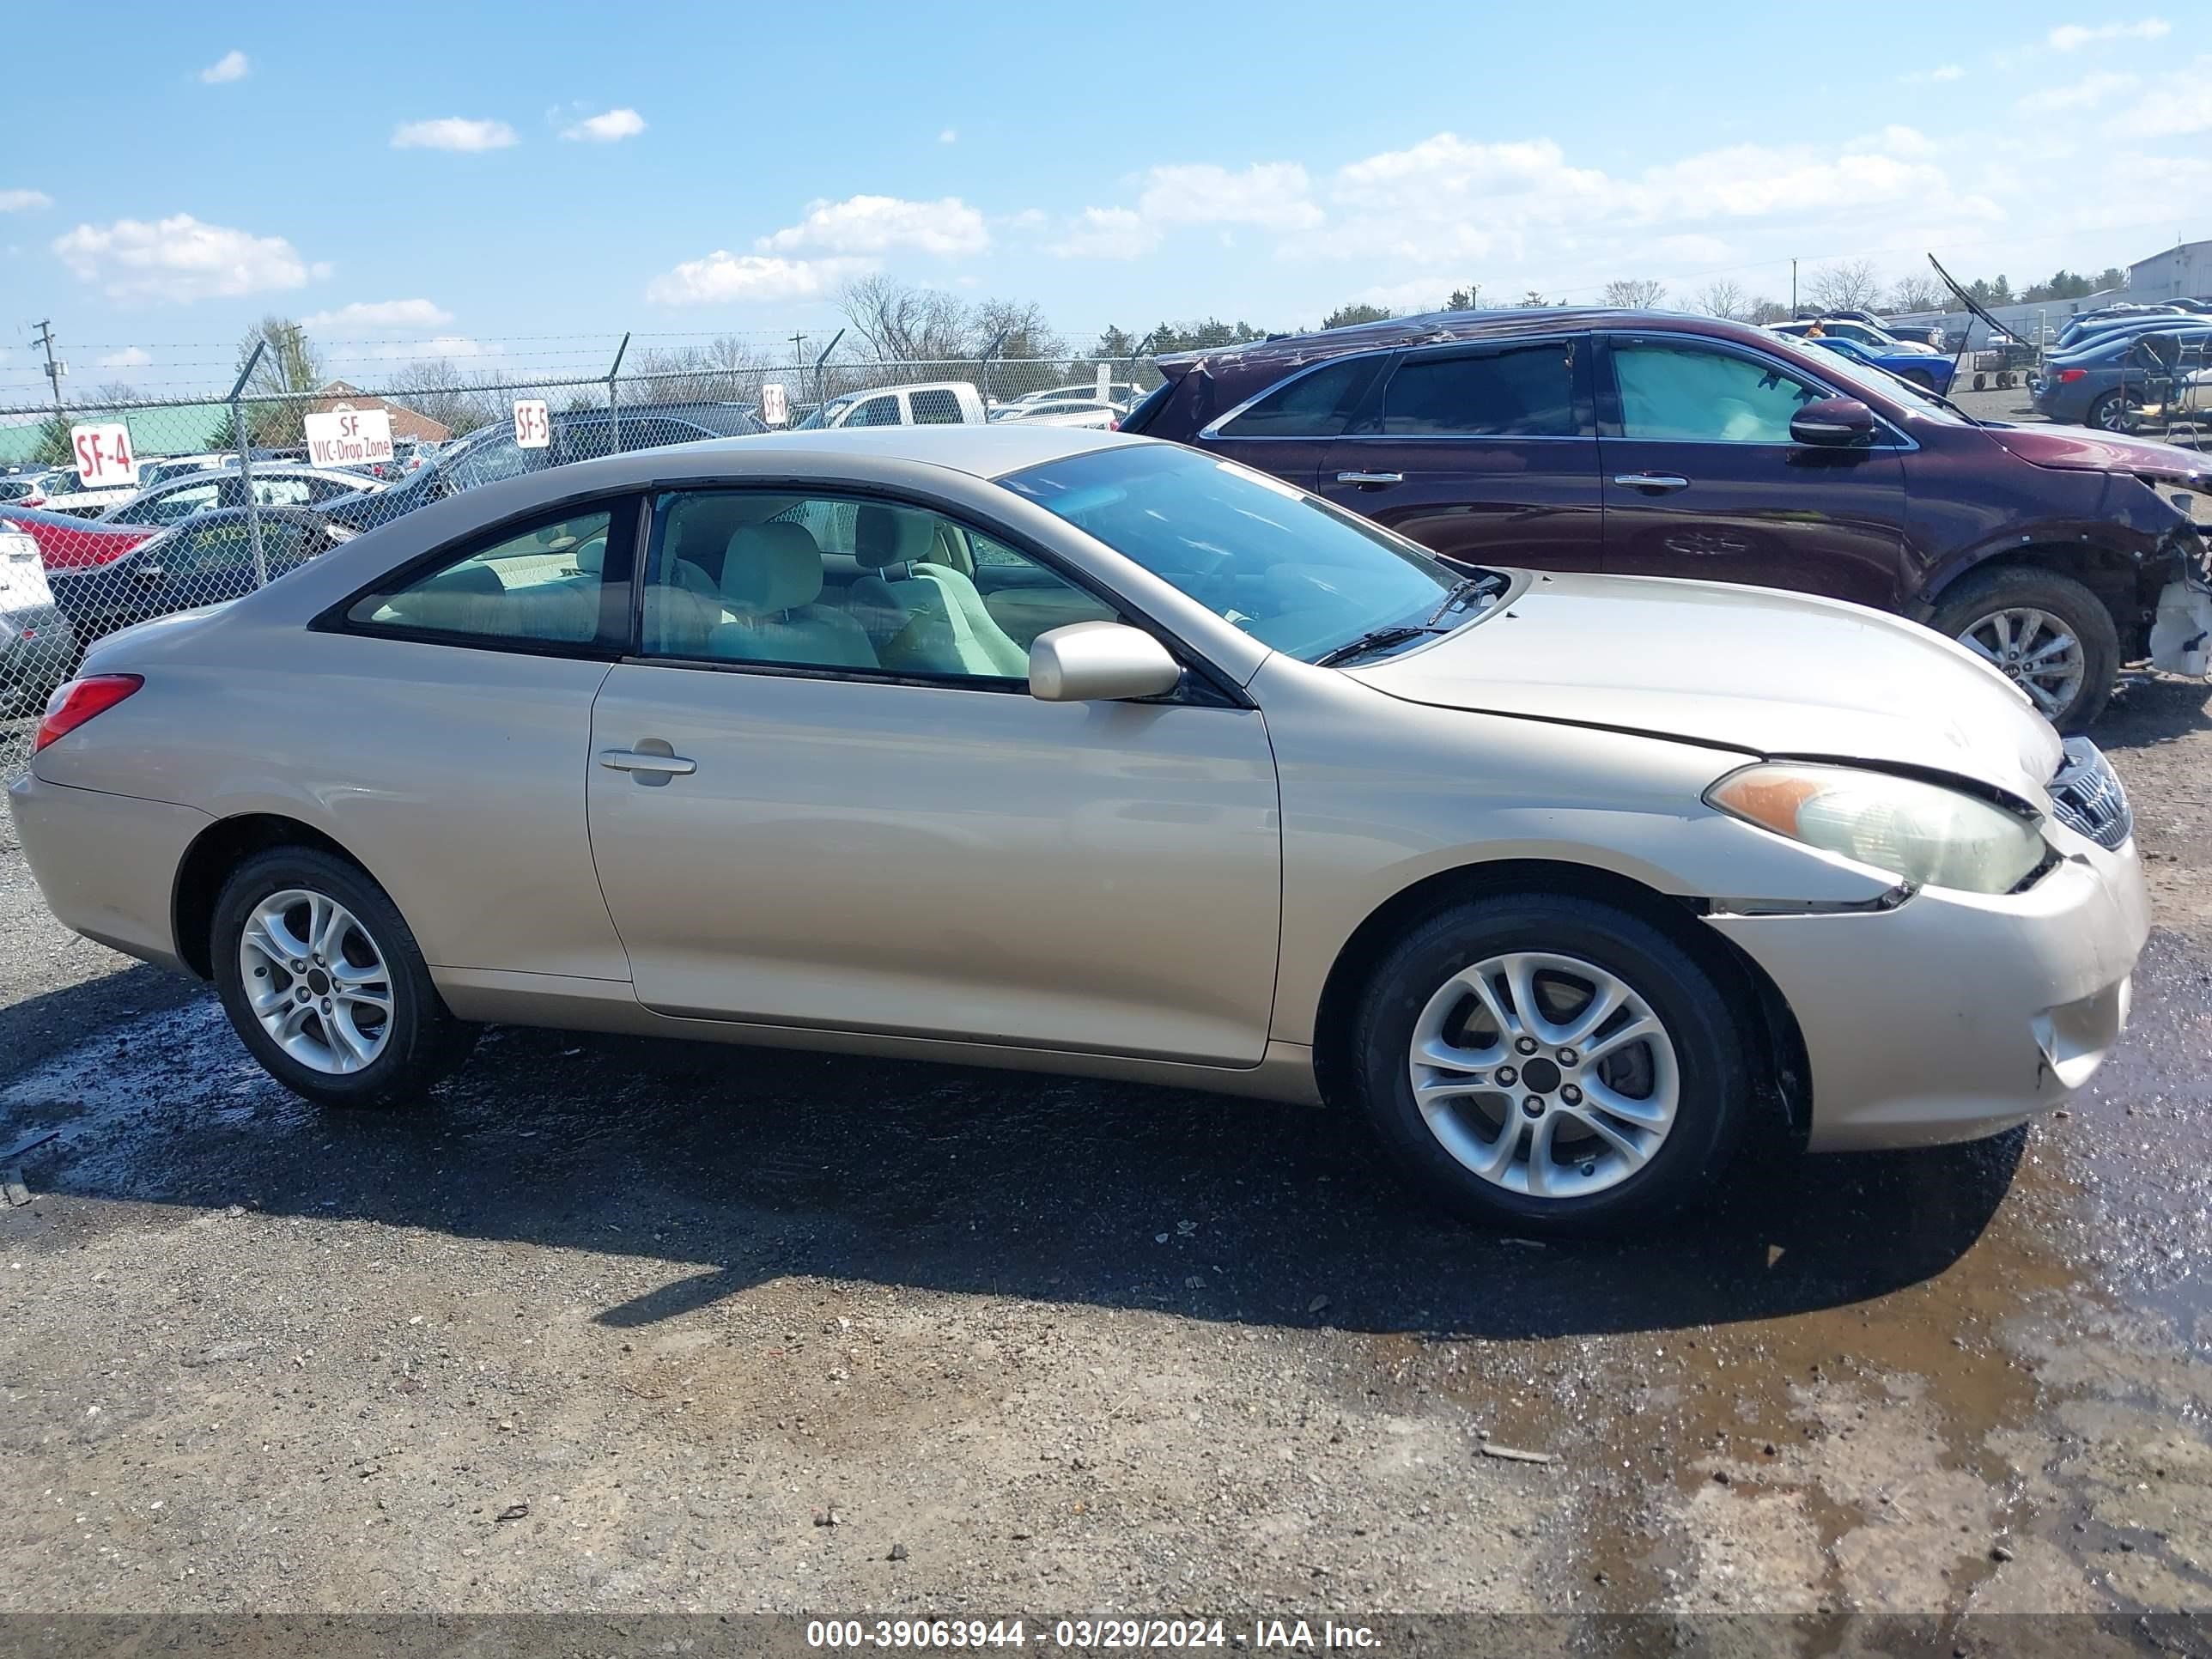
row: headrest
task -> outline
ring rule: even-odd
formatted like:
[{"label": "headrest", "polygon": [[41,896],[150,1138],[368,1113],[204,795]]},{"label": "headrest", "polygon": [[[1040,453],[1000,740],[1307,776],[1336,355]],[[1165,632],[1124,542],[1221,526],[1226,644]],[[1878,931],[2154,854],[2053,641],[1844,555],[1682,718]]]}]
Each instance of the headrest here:
[{"label": "headrest", "polygon": [[583,544],[575,555],[575,568],[585,574],[603,574],[607,537],[603,533]]},{"label": "headrest", "polygon": [[821,594],[823,579],[822,555],[805,526],[784,520],[744,526],[730,537],[726,549],[720,590],[723,599],[733,610],[759,615],[785,611],[811,604]]},{"label": "headrest", "polygon": [[859,506],[854,524],[855,554],[860,565],[865,569],[882,569],[894,564],[924,562],[931,552],[934,538],[935,521],[929,514],[917,511],[896,509],[873,503]]}]

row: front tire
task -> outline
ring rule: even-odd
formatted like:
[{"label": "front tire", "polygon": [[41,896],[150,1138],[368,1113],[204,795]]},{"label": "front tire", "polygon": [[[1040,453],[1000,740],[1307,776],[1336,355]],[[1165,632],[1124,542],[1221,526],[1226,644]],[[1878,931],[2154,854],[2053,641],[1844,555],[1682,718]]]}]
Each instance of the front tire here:
[{"label": "front tire", "polygon": [[1607,1233],[1660,1218],[1711,1186],[1735,1151],[1752,1113],[1755,1083],[1729,997],[1691,953],[1642,917],[1594,900],[1552,895],[1501,895],[1455,903],[1415,928],[1376,969],[1356,1018],[1353,1072],[1365,1111],[1406,1174],[1460,1216],[1526,1233]]},{"label": "front tire", "polygon": [[2039,711],[2063,734],[2083,732],[2104,710],[2117,681],[2119,659],[2118,627],[2109,610],[2089,589],[2072,579],[2037,567],[2004,567],[1964,579],[1940,605],[1930,624],[1979,654],[2021,687]]},{"label": "front tire", "polygon": [[286,846],[256,854],[238,866],[219,896],[213,917],[210,954],[218,994],[235,1030],[262,1066],[291,1091],[322,1106],[381,1109],[414,1103],[465,1057],[477,1029],[454,1018],[436,991],[413,935],[388,896],[357,866],[317,849]]}]

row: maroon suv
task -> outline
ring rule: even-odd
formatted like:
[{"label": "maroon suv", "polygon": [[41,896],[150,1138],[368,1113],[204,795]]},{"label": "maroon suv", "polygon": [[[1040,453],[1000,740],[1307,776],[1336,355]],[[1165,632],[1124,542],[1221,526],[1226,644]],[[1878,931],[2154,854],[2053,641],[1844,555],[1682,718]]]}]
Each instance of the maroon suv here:
[{"label": "maroon suv", "polygon": [[1182,441],[1280,476],[1465,562],[1717,580],[1812,592],[1907,615],[1954,636],[2012,676],[2062,730],[2083,729],[2107,702],[2121,663],[2148,657],[2163,669],[2203,676],[2212,631],[2212,459],[2185,449],[2072,428],[1978,422],[1876,369],[1758,329],[1686,315],[1556,309],[1431,314],[1161,359],[1165,380],[1123,422],[1123,429]]}]

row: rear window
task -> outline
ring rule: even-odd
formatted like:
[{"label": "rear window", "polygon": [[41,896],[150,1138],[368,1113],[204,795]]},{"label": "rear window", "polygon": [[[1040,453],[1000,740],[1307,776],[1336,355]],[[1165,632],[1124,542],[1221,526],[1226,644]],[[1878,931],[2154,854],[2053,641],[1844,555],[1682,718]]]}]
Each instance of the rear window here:
[{"label": "rear window", "polygon": [[1264,395],[1243,413],[1224,423],[1219,430],[1224,437],[1333,437],[1342,432],[1373,374],[1376,359],[1364,356],[1343,359],[1302,372]]},{"label": "rear window", "polygon": [[1121,430],[1140,434],[1172,393],[1176,381],[1164,380],[1161,384],[1147,392],[1135,404],[1121,422]]},{"label": "rear window", "polygon": [[1575,436],[1585,433],[1576,410],[1577,341],[1553,340],[1502,349],[1413,357],[1399,365],[1386,389],[1380,429],[1391,435]]},{"label": "rear window", "polygon": [[958,398],[951,388],[939,387],[915,391],[908,396],[914,424],[963,423],[963,416]]}]

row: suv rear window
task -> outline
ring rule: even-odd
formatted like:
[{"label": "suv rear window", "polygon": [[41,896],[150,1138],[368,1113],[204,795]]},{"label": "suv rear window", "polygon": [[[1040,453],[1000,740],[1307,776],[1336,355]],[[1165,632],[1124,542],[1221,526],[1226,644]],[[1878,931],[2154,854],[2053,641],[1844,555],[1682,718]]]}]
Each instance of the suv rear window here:
[{"label": "suv rear window", "polygon": [[1576,342],[1554,340],[1495,350],[1423,356],[1407,359],[1395,372],[1385,392],[1381,428],[1385,434],[1404,435],[1575,436],[1584,433],[1575,410]]},{"label": "suv rear window", "polygon": [[1267,393],[1219,429],[1223,437],[1333,437],[1341,433],[1373,374],[1377,360],[1370,355],[1346,358],[1303,372]]}]

